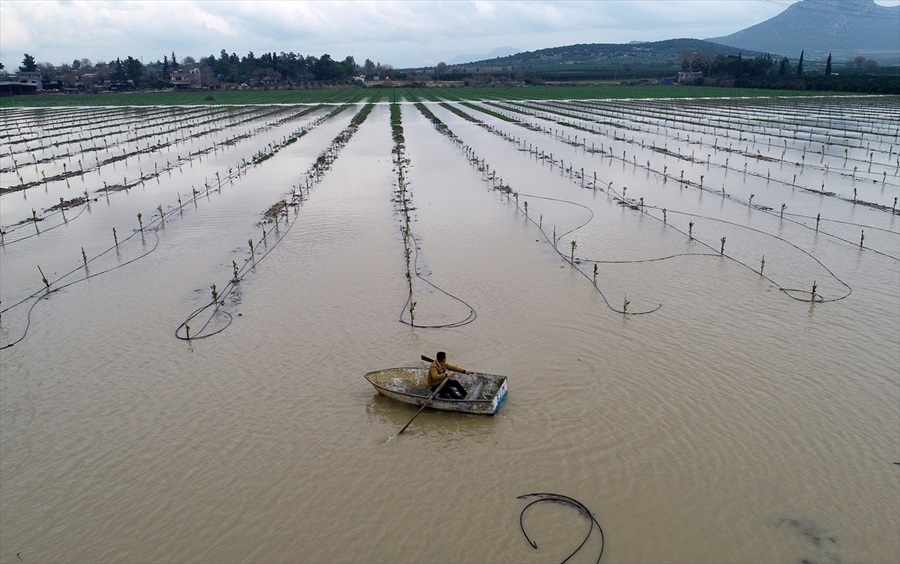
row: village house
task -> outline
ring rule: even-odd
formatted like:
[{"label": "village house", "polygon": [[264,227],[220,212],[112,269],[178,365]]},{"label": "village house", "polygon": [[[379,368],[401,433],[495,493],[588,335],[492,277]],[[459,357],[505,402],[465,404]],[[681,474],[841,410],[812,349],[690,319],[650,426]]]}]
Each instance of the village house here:
[{"label": "village house", "polygon": [[200,69],[196,68],[190,69],[178,69],[171,72],[170,77],[171,83],[175,89],[199,89],[202,85]]}]

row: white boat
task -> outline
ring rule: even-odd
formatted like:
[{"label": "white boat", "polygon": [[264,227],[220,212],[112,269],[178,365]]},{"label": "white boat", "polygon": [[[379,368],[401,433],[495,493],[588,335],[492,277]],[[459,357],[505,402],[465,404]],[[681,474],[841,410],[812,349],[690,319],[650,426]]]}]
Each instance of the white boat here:
[{"label": "white boat", "polygon": [[[476,414],[495,415],[507,396],[507,376],[478,373],[467,374],[452,373],[451,378],[460,382],[468,393],[464,399],[448,399],[435,397],[429,401],[428,406],[435,409]],[[423,405],[433,393],[427,383],[428,369],[419,367],[400,367],[365,373],[365,378],[381,394],[398,401],[415,405]]]}]

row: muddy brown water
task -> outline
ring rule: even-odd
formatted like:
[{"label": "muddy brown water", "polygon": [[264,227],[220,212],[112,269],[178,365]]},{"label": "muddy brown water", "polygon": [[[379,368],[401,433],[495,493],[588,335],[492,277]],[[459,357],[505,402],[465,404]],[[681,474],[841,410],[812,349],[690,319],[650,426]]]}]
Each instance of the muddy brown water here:
[{"label": "muddy brown water", "polygon": [[[295,212],[289,229],[224,300],[231,324],[207,339],[178,340],[174,331],[192,311],[210,302],[210,284],[225,288],[233,267],[249,258],[248,239],[260,238],[262,213],[287,194],[359,107],[317,125],[277,155],[167,218],[166,224],[91,262],[93,273],[142,258],[9,310],[0,321],[0,362],[0,559],[4,562],[560,562],[584,539],[589,522],[573,508],[555,504],[534,505],[523,518],[535,551],[519,530],[524,493],[553,492],[576,498],[594,513],[606,536],[602,562],[897,562],[900,556],[900,360],[900,216],[739,173],[745,161],[716,152],[709,167],[649,152],[651,141],[688,152],[693,146],[647,132],[638,163],[651,159],[652,171],[480,113],[494,133],[429,102],[430,109],[519,196],[519,202],[495,190],[462,150],[406,102],[402,112],[418,276],[413,284],[418,324],[452,324],[476,311],[474,322],[445,329],[409,328],[405,263],[388,105],[379,103]],[[167,211],[199,185],[326,110],[202,158],[126,192],[97,196],[103,180],[145,164],[129,159],[92,176],[2,196],[3,229],[87,188],[98,199],[77,218],[19,241],[34,225],[7,233],[0,254],[3,309],[41,289],[38,264],[51,280],[79,267],[82,246],[91,259],[111,246],[113,226],[124,240],[161,204]],[[426,411],[397,438],[416,408],[379,397],[361,376],[369,370],[416,365],[439,349],[462,367],[509,376],[509,397],[495,418]],[[896,105],[876,159],[889,181],[865,183],[866,200],[888,204],[900,191],[892,166],[898,150]],[[582,188],[582,181],[500,137],[503,131],[602,181],[601,190]],[[799,172],[817,184],[853,186],[847,172],[804,169],[782,162],[781,180]],[[721,187],[745,203],[680,183],[671,176],[681,169],[693,180]],[[595,562],[602,545],[596,529],[572,561]],[[823,303],[795,300],[778,288],[812,289],[825,299]],[[641,147],[588,133],[588,139],[630,154]],[[842,112],[868,115],[866,98],[842,103]],[[620,186],[638,210],[618,204]],[[746,205],[750,193],[772,213]],[[768,107],[790,116],[790,101]],[[794,222],[777,217],[784,201]],[[595,290],[591,259],[600,261]],[[57,285],[85,278],[83,269]],[[577,266],[567,262],[574,239]]]}]

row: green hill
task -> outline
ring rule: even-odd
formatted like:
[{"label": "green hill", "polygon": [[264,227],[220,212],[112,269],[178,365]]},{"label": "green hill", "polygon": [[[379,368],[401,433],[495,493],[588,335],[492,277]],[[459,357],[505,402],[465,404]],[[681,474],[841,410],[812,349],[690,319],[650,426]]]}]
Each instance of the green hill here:
[{"label": "green hill", "polygon": [[566,67],[579,68],[611,69],[631,65],[643,67],[680,67],[682,61],[685,57],[692,59],[698,54],[704,54],[713,57],[717,55],[737,55],[742,52],[746,58],[765,54],[696,39],[672,39],[658,42],[636,42],[625,44],[579,44],[524,52],[509,56],[450,66],[450,72],[531,71],[564,71]]}]

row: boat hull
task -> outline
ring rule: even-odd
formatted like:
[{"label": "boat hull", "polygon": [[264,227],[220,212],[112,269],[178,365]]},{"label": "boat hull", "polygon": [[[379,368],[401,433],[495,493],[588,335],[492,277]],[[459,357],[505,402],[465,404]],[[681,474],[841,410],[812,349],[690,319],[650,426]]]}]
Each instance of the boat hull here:
[{"label": "boat hull", "polygon": [[[429,408],[475,414],[492,415],[496,414],[506,397],[508,389],[506,376],[478,373],[468,374],[452,374],[452,378],[460,382],[469,392],[465,399],[453,399],[433,398],[429,403]],[[404,367],[376,371],[367,373],[364,378],[381,394],[398,401],[415,405],[423,405],[432,393],[427,384],[427,376],[428,370],[424,368]]]}]

